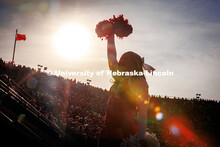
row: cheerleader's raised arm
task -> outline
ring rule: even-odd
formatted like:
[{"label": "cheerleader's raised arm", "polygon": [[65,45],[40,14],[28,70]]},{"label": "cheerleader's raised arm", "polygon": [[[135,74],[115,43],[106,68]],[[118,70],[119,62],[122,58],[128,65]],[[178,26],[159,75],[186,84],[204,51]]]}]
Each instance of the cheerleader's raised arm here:
[{"label": "cheerleader's raised arm", "polygon": [[114,69],[115,71],[118,65],[117,56],[115,44],[114,37],[114,35],[109,35],[108,38],[107,47],[107,51],[108,61],[109,69],[114,71]]}]

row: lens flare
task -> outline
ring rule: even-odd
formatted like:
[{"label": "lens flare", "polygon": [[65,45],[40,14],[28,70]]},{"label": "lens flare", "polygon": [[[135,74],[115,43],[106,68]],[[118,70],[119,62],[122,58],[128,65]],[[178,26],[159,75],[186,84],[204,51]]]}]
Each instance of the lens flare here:
[{"label": "lens flare", "polygon": [[148,100],[144,100],[144,104],[148,104],[150,102]]},{"label": "lens flare", "polygon": [[35,89],[37,86],[37,80],[34,78],[29,78],[26,83],[26,86],[30,89]]},{"label": "lens flare", "polygon": [[163,113],[159,112],[158,113],[157,112],[155,116],[157,120],[159,120],[163,119]]},{"label": "lens flare", "polygon": [[26,116],[25,114],[20,114],[18,117],[18,122],[21,123],[23,122]]},{"label": "lens flare", "polygon": [[180,131],[179,133],[179,128],[175,126],[171,126],[170,129],[173,135],[179,135]]},{"label": "lens flare", "polygon": [[197,134],[196,133],[191,122],[189,121],[187,117],[183,116],[179,115],[181,116],[170,116],[165,119],[164,120],[162,123],[162,127],[161,134],[162,140],[166,140],[167,147],[168,146],[192,146],[196,147],[205,146],[209,146],[208,139],[204,138],[200,138],[203,137]]},{"label": "lens flare", "polygon": [[142,98],[142,95],[138,95],[138,98]]},{"label": "lens flare", "polygon": [[159,112],[161,110],[159,106],[156,106],[154,109],[155,112]]}]

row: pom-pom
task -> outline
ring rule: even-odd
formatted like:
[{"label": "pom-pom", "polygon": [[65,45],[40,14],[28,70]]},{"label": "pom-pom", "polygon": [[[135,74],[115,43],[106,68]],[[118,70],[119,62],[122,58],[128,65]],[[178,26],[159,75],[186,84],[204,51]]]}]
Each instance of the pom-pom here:
[{"label": "pom-pom", "polygon": [[107,36],[113,34],[113,24],[107,20],[105,20],[100,22],[96,25],[96,29],[95,30],[98,37],[103,38],[107,38]]},{"label": "pom-pom", "polygon": [[112,16],[114,17],[108,20],[105,20],[100,22],[96,25],[96,29],[95,30],[97,34],[97,36],[103,39],[103,38],[107,38],[109,35],[116,34],[117,37],[123,39],[121,38],[126,37],[132,33],[133,29],[131,25],[129,24],[127,19],[124,19],[123,15],[119,15],[118,17]]},{"label": "pom-pom", "polygon": [[114,28],[114,34],[118,35],[116,36],[120,38],[126,37],[132,33],[133,29],[131,25],[129,24],[127,19],[124,19],[123,15],[120,15],[116,18],[114,15],[112,20],[111,18],[110,21],[111,23],[112,21]]}]

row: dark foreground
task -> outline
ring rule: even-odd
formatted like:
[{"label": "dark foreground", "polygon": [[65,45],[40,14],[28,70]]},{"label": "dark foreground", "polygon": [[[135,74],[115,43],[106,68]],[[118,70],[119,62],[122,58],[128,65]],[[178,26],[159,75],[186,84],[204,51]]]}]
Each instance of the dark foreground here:
[{"label": "dark foreground", "polygon": [[[99,134],[104,122],[104,118],[108,95],[108,91],[82,83],[76,81],[48,75],[40,69],[36,70],[24,66],[9,64],[0,59],[0,123],[1,137],[0,146],[9,146],[14,144],[24,146],[96,146]],[[175,98],[171,99],[167,97],[162,98],[160,97],[151,96],[151,101],[149,105],[148,118],[146,122],[148,132],[155,133],[160,142],[161,146],[193,146],[197,147],[204,146],[220,146],[219,141],[220,139],[218,133],[220,129],[219,124],[220,105],[218,101],[210,100]]]}]

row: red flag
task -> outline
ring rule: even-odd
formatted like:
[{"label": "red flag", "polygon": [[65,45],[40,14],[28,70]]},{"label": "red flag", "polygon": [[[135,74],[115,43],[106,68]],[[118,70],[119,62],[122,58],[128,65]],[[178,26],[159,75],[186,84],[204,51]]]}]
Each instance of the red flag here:
[{"label": "red flag", "polygon": [[26,36],[21,34],[17,34],[16,40],[24,40],[25,41],[26,40]]}]

